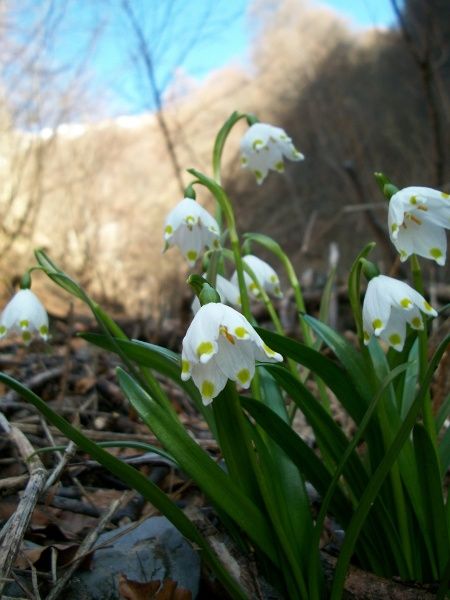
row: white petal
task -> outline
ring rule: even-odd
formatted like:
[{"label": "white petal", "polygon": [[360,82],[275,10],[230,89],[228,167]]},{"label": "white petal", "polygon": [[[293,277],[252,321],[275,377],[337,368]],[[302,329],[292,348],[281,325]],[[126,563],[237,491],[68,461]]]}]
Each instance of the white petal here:
[{"label": "white petal", "polygon": [[426,221],[422,221],[420,225],[413,222],[409,221],[406,228],[402,228],[397,240],[398,244],[409,245],[411,252],[423,257],[435,260],[441,266],[445,264],[446,256],[447,243],[445,230],[441,227]]},{"label": "white petal", "polygon": [[238,339],[248,339],[252,336],[252,332],[256,333],[253,328],[244,315],[243,315],[231,307],[225,305],[221,318],[221,325],[226,328],[228,334]]},{"label": "white petal", "polygon": [[390,316],[389,320],[384,330],[380,333],[380,337],[396,350],[399,351],[403,350],[406,332],[406,328],[407,312],[401,309],[393,307]]},{"label": "white petal", "polygon": [[[248,265],[253,272],[257,280],[261,286],[268,293],[281,298],[283,295],[280,289],[280,284],[278,276],[273,268],[268,263],[253,255],[247,255],[242,258],[246,265]],[[254,287],[249,284],[249,288]]]},{"label": "white petal", "polygon": [[236,306],[240,306],[241,304],[239,288],[230,281],[218,274],[216,278],[216,288],[223,301]]},{"label": "white petal", "polygon": [[373,333],[378,336],[386,326],[390,316],[391,308],[390,304],[384,294],[384,287],[386,284],[386,279],[391,279],[384,276],[377,276],[369,281],[364,300],[363,307],[363,319],[364,329],[369,335]]},{"label": "white petal", "polygon": [[202,397],[203,404],[206,405],[210,404],[215,397],[222,391],[226,384],[227,378],[225,374],[220,370],[216,361],[216,357],[215,357],[206,364],[196,364],[192,366],[192,378]]},{"label": "white petal", "polygon": [[206,362],[212,358],[217,352],[218,347],[217,342],[222,313],[223,305],[219,303],[210,303],[201,307],[195,315],[187,331],[182,343],[183,355],[187,360],[193,364],[200,362]]},{"label": "white petal", "polygon": [[216,362],[220,365],[220,370],[230,379],[237,382],[244,388],[248,388],[254,375],[255,367],[255,362],[253,349],[251,340],[237,340],[225,335],[220,337],[218,342],[219,348],[218,358],[216,358]]}]

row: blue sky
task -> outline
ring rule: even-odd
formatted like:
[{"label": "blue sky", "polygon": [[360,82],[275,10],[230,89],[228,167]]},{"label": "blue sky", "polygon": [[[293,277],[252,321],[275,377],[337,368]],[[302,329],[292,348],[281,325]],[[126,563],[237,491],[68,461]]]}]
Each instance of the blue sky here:
[{"label": "blue sky", "polygon": [[[177,70],[199,81],[213,70],[232,62],[245,63],[251,39],[247,11],[253,0],[69,0],[53,3],[25,0],[17,5],[17,15],[22,46],[27,44],[27,26],[31,28],[50,6],[53,12],[48,28],[46,52],[57,71],[62,71],[60,86],[67,82],[66,65],[74,74],[83,56],[90,75],[90,85],[101,101],[104,116],[140,113],[154,108],[148,88],[148,78],[138,57],[136,37],[133,32],[129,14],[124,9],[124,5],[130,7],[136,21],[148,43],[155,68],[156,84],[161,91],[167,88]],[[346,17],[357,27],[386,27],[394,22],[390,0],[311,0],[309,1],[327,5]],[[52,85],[58,86],[56,78]]]},{"label": "blue sky", "polygon": [[[174,68],[178,64],[185,74],[200,80],[213,70],[232,62],[245,62],[250,38],[246,13],[251,0],[189,0],[177,4],[185,7],[173,15],[173,29],[159,47],[155,45],[154,60],[158,67],[156,76],[161,89],[170,81]],[[97,69],[100,77],[108,78],[115,73],[122,73],[113,90],[124,102],[124,111],[138,112],[149,108],[141,99],[147,96],[144,89],[136,85],[136,77],[123,77],[123,72],[127,70],[126,63],[129,58],[130,36],[130,28],[123,14],[110,17],[109,29],[112,38],[117,40],[123,35],[123,43],[111,43],[109,36],[105,36],[105,43],[97,55]],[[317,0],[318,3],[327,5],[348,18],[356,27],[379,27],[388,26],[395,21],[390,0]],[[152,41],[152,32],[163,26],[165,16],[154,0],[130,0],[130,4],[140,24],[146,24],[149,15],[154,22],[152,29],[145,32]],[[199,30],[201,35],[194,35],[192,48],[184,54],[180,51],[179,46],[185,38],[189,38],[190,34],[196,34]],[[206,17],[208,24],[206,28],[202,28],[202,21]],[[153,7],[149,14],[148,9],[151,3]],[[209,10],[210,14],[204,14]]]}]

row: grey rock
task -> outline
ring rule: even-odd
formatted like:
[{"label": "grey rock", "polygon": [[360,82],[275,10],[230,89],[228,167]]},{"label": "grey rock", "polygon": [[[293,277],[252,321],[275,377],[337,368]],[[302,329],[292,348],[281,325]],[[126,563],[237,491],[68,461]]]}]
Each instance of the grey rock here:
[{"label": "grey rock", "polygon": [[[194,599],[198,592],[200,573],[200,558],[190,544],[165,517],[151,517],[132,530],[128,525],[103,534],[99,538],[96,546],[107,544],[107,546],[95,551],[89,571],[79,571],[74,576],[63,594],[64,600],[119,600],[118,581],[120,574],[124,574],[127,578],[142,582],[153,580],[171,579],[177,582],[178,586],[190,590]],[[124,532],[122,536],[116,537]]]}]

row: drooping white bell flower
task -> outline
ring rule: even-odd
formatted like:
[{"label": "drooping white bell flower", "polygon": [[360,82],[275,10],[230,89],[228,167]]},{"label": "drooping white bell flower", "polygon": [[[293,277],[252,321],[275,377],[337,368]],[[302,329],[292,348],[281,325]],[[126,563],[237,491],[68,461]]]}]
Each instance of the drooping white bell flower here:
[{"label": "drooping white bell flower", "polygon": [[400,261],[405,261],[412,253],[434,260],[441,266],[445,264],[447,244],[445,229],[450,229],[450,195],[430,188],[411,186],[403,189],[394,194],[390,200],[388,218],[389,231],[391,240],[400,254]]},{"label": "drooping white bell flower", "polygon": [[182,370],[181,377],[183,381],[192,378],[202,397],[202,401],[207,406],[224,388],[228,379],[235,381],[245,389],[249,387],[255,371],[255,360],[277,362],[282,361],[282,356],[271,349],[266,345],[245,317],[233,308],[220,303],[208,303],[200,308],[196,314],[184,338],[182,346]]},{"label": "drooping white bell flower", "polygon": [[177,245],[191,266],[193,266],[205,248],[216,248],[220,246],[219,238],[220,236],[220,230],[217,221],[199,204],[195,200],[188,198],[183,198],[168,215],[165,222],[164,237],[166,246],[165,250],[173,245]]},{"label": "drooping white bell flower", "polygon": [[245,168],[250,169],[254,174],[258,184],[262,183],[266,177],[269,169],[280,172],[284,172],[284,167],[283,156],[294,161],[299,161],[304,159],[304,155],[297,150],[291,140],[283,129],[268,124],[260,123],[254,123],[247,131],[241,140],[240,144],[241,154],[241,165]]},{"label": "drooping white bell flower", "polygon": [[49,329],[48,316],[45,309],[40,301],[34,293],[29,289],[20,289],[7,304],[0,317],[0,338],[1,338],[12,332],[20,333],[25,344],[29,344],[31,342],[33,335],[38,335],[44,340],[48,340]]},{"label": "drooping white bell flower", "polygon": [[[253,272],[259,284],[268,294],[280,298],[284,297],[281,291],[279,278],[274,269],[267,263],[261,259],[253,255],[247,255],[243,257],[244,263],[248,265]],[[257,285],[252,279],[250,275],[244,271],[244,277],[247,288],[252,295],[256,298],[260,298],[260,293]],[[231,280],[234,285],[238,285],[237,271],[233,275]]]},{"label": "drooping white bell flower", "polygon": [[378,275],[369,281],[364,300],[363,311],[364,343],[368,344],[372,335],[379,336],[396,350],[401,351],[404,345],[406,334],[406,325],[408,322],[413,329],[419,330],[424,328],[421,312],[434,317],[438,314],[427,301],[414,289],[405,283],[384,275]]},{"label": "drooping white bell flower", "polygon": [[[236,307],[241,307],[241,302],[239,288],[227,279],[219,274],[217,274],[215,288],[218,293],[222,303],[232,305]],[[194,313],[198,312],[201,305],[197,296],[196,295],[191,306]],[[206,278],[208,274],[204,273],[202,277]]]}]

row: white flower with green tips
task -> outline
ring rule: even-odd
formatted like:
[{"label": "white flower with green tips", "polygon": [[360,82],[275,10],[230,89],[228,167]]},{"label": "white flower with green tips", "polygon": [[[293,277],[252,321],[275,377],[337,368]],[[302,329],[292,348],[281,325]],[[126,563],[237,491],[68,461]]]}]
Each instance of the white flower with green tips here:
[{"label": "white flower with green tips", "polygon": [[205,248],[218,248],[220,245],[220,230],[217,221],[209,214],[210,213],[194,200],[189,198],[183,198],[168,215],[165,222],[164,236],[165,244],[165,250],[176,244],[192,267],[201,255]]},{"label": "white flower with green tips", "polygon": [[181,377],[184,382],[192,378],[202,397],[202,401],[207,406],[224,388],[228,379],[236,382],[245,389],[249,387],[255,371],[255,361],[278,362],[282,360],[282,356],[274,351],[266,345],[245,317],[234,309],[221,303],[208,303],[200,308],[196,314],[184,338],[182,348],[182,370]]},{"label": "white flower with green tips", "polygon": [[441,266],[445,264],[446,258],[447,243],[445,229],[450,229],[450,195],[430,188],[413,186],[402,189],[393,195],[389,204],[388,222],[390,237],[399,253],[402,263],[413,253],[434,260]]},{"label": "white flower with green tips", "polygon": [[[227,279],[219,274],[217,274],[216,277],[215,289],[219,295],[221,302],[227,304],[232,305],[239,308],[241,305],[240,293],[238,287]],[[192,309],[195,314],[200,309],[200,301],[196,295],[192,304]],[[204,273],[202,277],[206,278],[208,274]]]},{"label": "white flower with green tips", "polygon": [[262,183],[266,177],[270,169],[275,171],[284,172],[284,165],[283,156],[294,161],[299,161],[304,159],[304,155],[297,150],[292,142],[283,129],[268,124],[260,123],[254,123],[247,131],[241,140],[240,144],[241,154],[241,164],[244,168],[248,168],[254,173],[258,184]]},{"label": "white flower with green tips", "polygon": [[[283,297],[278,276],[274,269],[267,263],[261,259],[253,255],[247,255],[243,257],[244,263],[250,268],[255,276],[258,283],[268,294],[279,298]],[[261,295],[257,284],[248,273],[244,271],[244,278],[248,290],[255,298],[259,298]],[[237,271],[233,275],[231,280],[234,285],[238,285]]]},{"label": "white flower with green tips", "polygon": [[14,332],[20,334],[24,343],[28,345],[31,341],[34,335],[38,335],[44,340],[48,340],[49,329],[48,316],[44,307],[35,294],[29,289],[22,289],[17,292],[6,306],[0,317],[0,338]]},{"label": "white flower with green tips", "polygon": [[363,304],[363,317],[364,343],[368,344],[372,335],[378,336],[398,351],[402,350],[405,342],[407,322],[413,329],[420,330],[424,327],[422,313],[434,317],[438,314],[427,301],[415,290],[407,284],[390,277],[382,275],[378,275],[369,281]]}]

